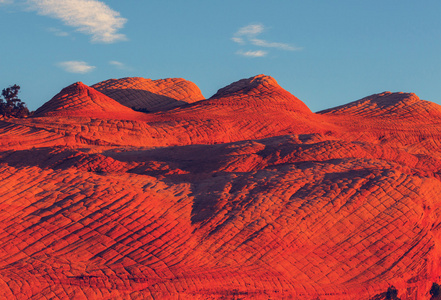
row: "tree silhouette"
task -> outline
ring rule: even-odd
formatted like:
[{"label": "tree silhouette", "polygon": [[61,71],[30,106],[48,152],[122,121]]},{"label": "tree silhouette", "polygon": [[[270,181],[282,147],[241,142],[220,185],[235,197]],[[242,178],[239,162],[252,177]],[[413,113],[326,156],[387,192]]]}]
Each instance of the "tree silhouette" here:
[{"label": "tree silhouette", "polygon": [[2,95],[4,99],[0,98],[0,115],[7,117],[19,117],[19,118],[27,116],[30,114],[28,109],[25,103],[21,101],[22,100],[18,98],[18,94],[21,87],[16,84],[2,90]]},{"label": "tree silhouette", "polygon": [[398,295],[398,291],[394,286],[390,286],[387,291],[386,294],[386,299],[389,300],[395,300],[400,299],[396,296]]},{"label": "tree silhouette", "polygon": [[430,299],[432,300],[441,299],[441,286],[439,284],[435,283],[433,283],[433,284],[430,291],[431,298]]}]

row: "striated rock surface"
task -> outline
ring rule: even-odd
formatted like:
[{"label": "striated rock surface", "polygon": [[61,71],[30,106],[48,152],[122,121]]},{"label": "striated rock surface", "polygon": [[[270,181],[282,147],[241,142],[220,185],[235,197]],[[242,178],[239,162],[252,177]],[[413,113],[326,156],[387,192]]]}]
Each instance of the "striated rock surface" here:
[{"label": "striated rock surface", "polygon": [[209,99],[208,103],[213,103],[227,105],[232,105],[246,107],[260,107],[264,106],[268,108],[288,110],[306,114],[311,114],[311,112],[305,104],[297,98],[279,86],[275,79],[269,76],[263,75],[258,75],[247,79],[243,79],[233,83],[228,86],[221,89]]},{"label": "striated rock surface", "polygon": [[[220,90],[211,98],[155,113],[135,112],[98,91],[79,82],[65,89],[38,110],[34,118],[0,120],[0,298],[11,299],[372,299],[386,299],[388,287],[395,286],[401,299],[429,299],[432,283],[441,283],[441,167],[439,106],[410,94],[386,92],[313,114],[304,103],[281,87],[270,76],[258,75],[232,84]],[[181,90],[171,83],[165,80],[171,90]],[[185,99],[185,92],[174,99]]]},{"label": "striated rock surface", "polygon": [[[61,92],[36,112],[36,118],[22,121],[21,125],[47,129],[58,134],[59,138],[53,144],[59,146],[74,146],[78,143],[97,145],[149,147],[156,146],[172,146],[198,144],[214,144],[269,137],[286,134],[319,133],[323,134],[336,127],[320,115],[313,114],[301,101],[279,86],[272,77],[260,75],[246,80],[250,85],[248,93],[234,93],[229,97],[227,93],[222,96],[218,93],[210,99],[196,102],[171,110],[155,113],[143,113],[133,111],[126,107],[120,110],[108,109],[106,114],[98,109],[88,110],[82,105],[73,106],[73,109],[64,111],[58,107],[67,106],[63,103],[79,103],[78,98],[94,103],[88,94],[95,93],[100,95],[100,99],[107,97],[105,103],[120,104],[88,86],[89,93],[71,93]],[[39,147],[41,139],[32,144],[26,139],[22,142],[16,142],[15,149],[24,149],[28,147]],[[13,137],[6,130],[3,135],[8,146],[12,146]],[[0,148],[5,144],[0,139]],[[266,84],[255,84],[263,81]],[[235,87],[236,82],[229,87]]]},{"label": "striated rock surface", "polygon": [[130,77],[119,79],[112,79],[101,82],[94,85],[92,87],[105,94],[111,98],[128,107],[153,112],[166,110],[205,99],[200,90],[194,83],[180,78],[154,80],[137,77]]},{"label": "striated rock surface", "polygon": [[379,143],[396,147],[406,148],[407,152],[414,153],[425,154],[438,156],[441,154],[439,144],[441,137],[441,128],[439,125],[441,121],[441,106],[431,102],[419,99],[419,97],[411,93],[398,93],[384,92],[384,93],[372,95],[357,101],[348,104],[322,111],[318,113],[328,118],[328,120],[342,128],[340,138],[357,139],[374,143]]},{"label": "striated rock surface", "polygon": [[41,107],[35,112],[35,117],[52,117],[56,116],[77,117],[110,118],[123,119],[128,117],[131,118],[141,115],[129,108],[120,104],[116,101],[88,86],[81,82],[77,82],[65,88],[59,93]]},{"label": "striated rock surface", "polygon": [[412,121],[427,123],[427,119],[441,119],[441,106],[437,104],[424,100],[420,100],[418,96],[413,93],[399,93],[383,92],[385,93],[375,94],[353,102],[348,104],[322,111],[321,113],[336,115],[350,116],[358,116],[366,118],[390,118],[392,115],[394,118],[407,119],[412,119]]}]

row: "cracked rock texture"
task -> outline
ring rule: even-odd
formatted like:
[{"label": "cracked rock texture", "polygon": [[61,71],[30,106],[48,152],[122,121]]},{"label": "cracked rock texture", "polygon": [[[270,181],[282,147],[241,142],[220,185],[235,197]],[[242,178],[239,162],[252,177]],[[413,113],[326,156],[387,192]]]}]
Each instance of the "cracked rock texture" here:
[{"label": "cracked rock texture", "polygon": [[96,84],[91,87],[103,93],[124,105],[133,108],[146,110],[150,112],[165,110],[191,103],[204,99],[200,89],[193,83],[180,78],[154,80],[137,77],[131,77],[119,79],[111,79]]},{"label": "cracked rock texture", "polygon": [[[14,299],[386,299],[388,287],[395,286],[401,299],[430,299],[429,291],[433,282],[441,283],[441,107],[411,94],[386,92],[313,114],[303,102],[282,88],[270,76],[259,75],[230,84],[206,100],[195,85],[182,79],[155,80],[132,78],[104,81],[91,87],[78,83],[67,87],[40,108],[31,119],[0,119],[0,299]],[[132,107],[143,109],[149,113],[134,111]]]}]

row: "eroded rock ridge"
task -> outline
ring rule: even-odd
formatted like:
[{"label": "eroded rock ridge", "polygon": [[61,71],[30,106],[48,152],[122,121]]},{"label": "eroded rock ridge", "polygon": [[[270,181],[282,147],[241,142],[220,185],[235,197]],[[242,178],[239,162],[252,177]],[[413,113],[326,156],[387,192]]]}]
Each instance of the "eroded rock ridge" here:
[{"label": "eroded rock ridge", "polygon": [[441,106],[421,99],[413,94],[384,92],[314,114],[301,100],[279,86],[270,76],[259,75],[237,81],[205,100],[196,85],[183,79],[152,80],[141,78],[112,79],[90,86],[76,83],[64,89],[40,108],[32,118],[0,120],[0,298],[15,299],[386,299],[388,288],[395,286],[401,299],[430,299],[431,284],[441,282],[441,215]]}]

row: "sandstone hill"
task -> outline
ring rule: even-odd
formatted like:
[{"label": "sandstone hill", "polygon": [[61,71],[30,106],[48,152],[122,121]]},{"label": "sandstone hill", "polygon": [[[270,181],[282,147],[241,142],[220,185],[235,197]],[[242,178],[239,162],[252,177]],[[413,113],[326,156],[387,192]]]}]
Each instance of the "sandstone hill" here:
[{"label": "sandstone hill", "polygon": [[101,82],[94,85],[92,87],[124,105],[133,108],[151,112],[161,111],[191,103],[204,99],[200,89],[194,83],[181,79],[174,78],[172,79],[154,80],[136,77],[128,77],[130,78],[112,79]]},{"label": "sandstone hill", "polygon": [[135,115],[144,116],[110,98],[94,89],[89,87],[81,82],[77,82],[65,88],[46,103],[35,112],[36,117],[64,116],[71,117],[88,117],[92,116],[95,118],[114,118],[118,119],[123,118],[132,117]]},{"label": "sandstone hill", "polygon": [[[395,286],[401,299],[429,299],[432,283],[441,283],[441,106],[411,94],[386,92],[313,114],[303,102],[282,88],[269,76],[259,75],[234,82],[206,100],[194,84],[182,79],[151,80],[139,78],[112,79],[89,87],[79,82],[67,87],[40,108],[31,119],[0,119],[0,299],[16,299],[386,299],[388,289]],[[150,112],[134,111],[132,107]]]}]

